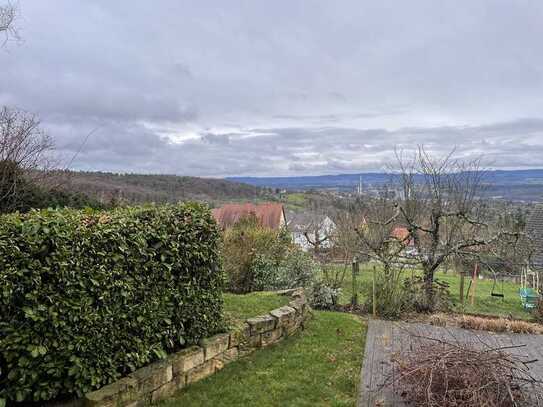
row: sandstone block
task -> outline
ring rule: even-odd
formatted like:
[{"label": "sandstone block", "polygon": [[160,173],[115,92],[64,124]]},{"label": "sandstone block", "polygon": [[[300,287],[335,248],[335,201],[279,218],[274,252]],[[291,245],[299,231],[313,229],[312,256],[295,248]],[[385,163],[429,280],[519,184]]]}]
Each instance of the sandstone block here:
[{"label": "sandstone block", "polygon": [[196,367],[191,370],[187,372],[186,381],[187,385],[196,382],[205,378],[209,376],[215,372],[215,360],[208,360],[201,365]]},{"label": "sandstone block", "polygon": [[285,326],[283,327],[283,331],[285,336],[290,336],[296,333],[301,328],[302,320],[303,322],[302,317],[296,317],[289,326]]},{"label": "sandstone block", "polygon": [[120,402],[127,400],[127,394],[137,393],[138,381],[130,378],[124,378],[105,386],[95,391],[86,394],[84,398],[84,405],[89,406],[104,407],[115,406]]},{"label": "sandstone block", "polygon": [[262,345],[263,347],[268,346],[276,342],[281,339],[283,333],[283,329],[281,328],[277,328],[277,329],[263,333],[261,339]]},{"label": "sandstone block", "polygon": [[250,325],[250,329],[251,335],[254,335],[260,333],[266,332],[274,329],[276,324],[276,319],[270,315],[263,315],[252,318],[246,320],[246,322]]},{"label": "sandstone block", "polygon": [[305,292],[303,288],[296,288],[298,289],[294,289],[294,290],[291,294],[291,298],[296,299],[296,298],[300,298],[304,300],[305,302]]},{"label": "sandstone block", "polygon": [[121,405],[125,407],[144,407],[149,405],[150,401],[150,397],[148,396],[147,396],[131,402],[126,403],[128,404],[122,403]]},{"label": "sandstone block", "polygon": [[231,348],[222,353],[215,358],[215,359],[223,365],[229,364],[239,358],[239,351],[237,347],[234,348]]},{"label": "sandstone block", "polygon": [[299,300],[293,300],[289,302],[289,305],[290,307],[295,309],[297,314],[302,315],[304,309],[305,303]]},{"label": "sandstone block", "polygon": [[248,337],[244,343],[240,344],[240,348],[260,348],[262,345],[261,338],[262,334],[255,334],[255,335]]},{"label": "sandstone block", "polygon": [[279,290],[275,292],[279,295],[287,296],[290,296],[299,290],[300,289],[294,288],[293,289],[289,289]]},{"label": "sandstone block", "polygon": [[163,385],[155,390],[151,394],[151,402],[156,402],[160,400],[163,400],[172,396],[178,389],[177,379],[173,379],[173,380]]},{"label": "sandstone block", "polygon": [[230,335],[228,334],[219,334],[209,338],[204,339],[201,341],[201,345],[204,350],[205,360],[209,360],[228,349],[229,345],[229,341]]},{"label": "sandstone block", "polygon": [[276,327],[283,326],[288,327],[293,321],[296,315],[296,311],[293,307],[285,306],[280,308],[272,310],[270,313],[273,317],[277,319]]},{"label": "sandstone block", "polygon": [[117,405],[118,398],[121,391],[116,383],[112,383],[92,392],[85,395],[85,406],[91,407],[113,407]]},{"label": "sandstone block", "polygon": [[172,363],[168,360],[165,361],[157,362],[153,364],[137,370],[128,376],[135,379],[138,381],[138,390],[142,393],[148,393],[171,381],[173,377]]},{"label": "sandstone block", "polygon": [[197,346],[193,346],[186,349],[177,352],[169,357],[172,364],[173,374],[175,376],[186,372],[192,369],[197,366],[201,365],[204,361],[204,352],[203,348]]},{"label": "sandstone block", "polygon": [[250,336],[250,326],[246,323],[244,323],[244,324],[233,329],[230,333],[229,347],[231,348],[239,346],[242,342],[246,341]]}]

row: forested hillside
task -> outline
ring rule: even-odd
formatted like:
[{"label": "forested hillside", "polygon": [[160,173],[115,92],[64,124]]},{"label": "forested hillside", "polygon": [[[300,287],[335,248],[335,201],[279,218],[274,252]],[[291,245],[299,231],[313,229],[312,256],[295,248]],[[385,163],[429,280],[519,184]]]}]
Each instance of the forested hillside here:
[{"label": "forested hillside", "polygon": [[63,188],[73,192],[81,192],[104,203],[117,203],[121,202],[134,203],[154,202],[158,203],[167,202],[176,202],[184,200],[195,200],[216,203],[227,201],[265,199],[268,195],[267,189],[241,183],[218,179],[168,175],[118,174],[102,172],[70,172],[62,172]]}]

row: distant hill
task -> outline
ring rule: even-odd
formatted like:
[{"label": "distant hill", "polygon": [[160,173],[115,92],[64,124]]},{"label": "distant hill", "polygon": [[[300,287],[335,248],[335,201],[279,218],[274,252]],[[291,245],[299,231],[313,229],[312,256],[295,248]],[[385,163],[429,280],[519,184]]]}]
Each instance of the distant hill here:
[{"label": "distant hill", "polygon": [[77,172],[69,171],[57,174],[61,177],[63,189],[75,192],[80,192],[104,202],[118,201],[120,200],[132,203],[157,202],[157,203],[176,202],[186,200],[196,200],[211,203],[218,203],[242,200],[249,201],[265,199],[268,195],[265,189],[255,186],[230,180],[169,175],[116,174],[104,172]]},{"label": "distant hill", "polygon": [[[378,186],[387,183],[390,179],[390,175],[383,173],[359,173],[355,174],[322,175],[314,176],[272,177],[231,177],[226,179],[233,181],[245,183],[260,187],[277,188],[291,190],[330,189],[337,189],[345,191],[353,191],[361,179],[364,186]],[[492,197],[523,201],[543,201],[543,169],[532,169],[530,170],[503,170],[489,171],[486,175],[486,182],[488,186],[486,194]]]}]

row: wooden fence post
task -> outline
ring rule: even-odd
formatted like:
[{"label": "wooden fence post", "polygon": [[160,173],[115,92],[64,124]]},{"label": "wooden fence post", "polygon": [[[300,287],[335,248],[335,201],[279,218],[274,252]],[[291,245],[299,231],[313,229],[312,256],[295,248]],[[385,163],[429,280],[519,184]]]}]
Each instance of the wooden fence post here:
[{"label": "wooden fence post", "polygon": [[473,274],[473,284],[472,282],[473,288],[471,294],[470,303],[473,307],[475,305],[476,295],[476,290],[477,282],[479,271],[479,263],[475,263]]},{"label": "wooden fence post", "polygon": [[358,284],[357,280],[359,272],[359,264],[358,262],[355,258],[352,263],[352,291],[351,304],[353,307],[358,305]]},{"label": "wooden fence post", "polygon": [[464,305],[464,286],[465,274],[463,270],[460,274],[460,301],[463,309]]},{"label": "wooden fence post", "polygon": [[376,298],[376,268],[374,264],[373,268],[372,277],[372,299],[373,317],[375,318],[377,317]]}]

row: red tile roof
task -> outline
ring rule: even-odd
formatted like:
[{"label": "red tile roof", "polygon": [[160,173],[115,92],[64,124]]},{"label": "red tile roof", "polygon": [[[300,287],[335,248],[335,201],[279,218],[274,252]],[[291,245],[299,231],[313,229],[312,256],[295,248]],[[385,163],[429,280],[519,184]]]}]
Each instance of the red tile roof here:
[{"label": "red tile roof", "polygon": [[412,245],[413,243],[411,238],[409,238],[410,233],[409,232],[407,228],[403,227],[394,227],[391,233],[391,237],[392,237],[398,240],[403,244],[407,246]]},{"label": "red tile roof", "polygon": [[284,218],[284,212],[283,205],[278,203],[267,203],[256,205],[249,203],[243,204],[227,204],[219,208],[212,209],[212,213],[215,219],[222,229],[224,229],[232,226],[244,217],[253,214],[256,216],[262,226],[276,230],[280,228],[282,219]]}]

